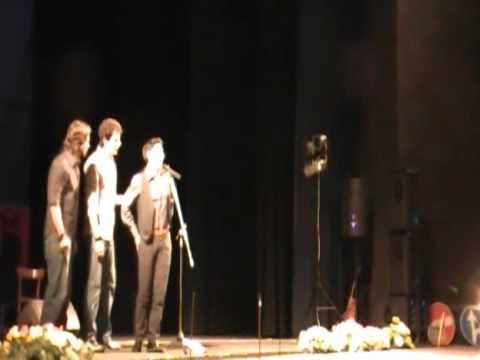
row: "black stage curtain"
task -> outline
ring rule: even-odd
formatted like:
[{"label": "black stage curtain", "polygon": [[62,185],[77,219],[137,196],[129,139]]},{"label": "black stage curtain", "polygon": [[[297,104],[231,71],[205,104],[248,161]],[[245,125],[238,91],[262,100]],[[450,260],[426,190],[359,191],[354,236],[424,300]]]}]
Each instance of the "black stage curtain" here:
[{"label": "black stage curtain", "polygon": [[291,336],[292,306],[292,267],[293,239],[294,163],[296,82],[297,42],[297,6],[295,2],[280,3],[266,0],[258,3],[259,25],[259,41],[257,59],[257,182],[256,216],[257,236],[257,296],[261,294],[263,304],[262,313],[262,336]]},{"label": "black stage curtain", "polygon": [[262,334],[266,336],[289,336],[291,329],[292,249],[293,204],[292,149],[291,123],[286,122],[267,129],[262,129],[259,138],[259,159],[257,210],[257,269],[258,293],[261,297],[263,302],[262,315]]},{"label": "black stage curtain", "polygon": [[[262,335],[287,335],[290,329],[293,174],[293,159],[296,41],[296,6],[294,2],[280,4],[270,0],[244,2],[226,5],[223,1],[209,1],[208,8],[216,11],[207,11],[205,2],[192,4],[190,112],[187,196],[190,226],[195,242],[193,246],[198,262],[198,268],[192,273],[187,285],[198,290],[195,314],[196,331],[206,333],[237,333],[253,335],[257,332],[257,302],[260,292],[263,298],[262,321]],[[238,17],[243,14],[242,21],[231,22]],[[189,308],[187,303],[187,324]]]},{"label": "black stage curtain", "polygon": [[[257,295],[261,292],[263,299],[263,335],[287,335],[290,329],[293,175],[293,157],[296,51],[296,5],[293,1],[280,4],[272,0],[226,3],[220,0],[204,2],[178,2],[145,7],[112,1],[93,11],[93,5],[87,3],[67,10],[57,1],[47,8],[37,7],[35,126],[38,136],[34,144],[43,146],[31,167],[38,181],[30,187],[35,220],[31,230],[35,237],[34,262],[43,265],[41,233],[45,208],[44,191],[49,162],[59,147],[68,122],[76,115],[87,119],[95,129],[101,119],[109,115],[118,117],[124,126],[123,145],[117,159],[119,174],[119,192],[124,191],[132,174],[141,167],[140,146],[149,137],[159,135],[165,139],[168,162],[184,175],[179,188],[196,267],[192,269],[184,262],[185,278],[183,300],[185,334],[237,334],[254,335],[257,331]],[[119,281],[113,315],[115,333],[130,333],[135,289],[135,259],[129,234],[119,223],[116,230],[118,253]],[[176,333],[178,326],[178,248],[175,244],[162,334]],[[94,15],[90,28],[83,32],[66,24],[82,22],[91,11]],[[76,272],[81,275],[77,284],[85,281],[85,270],[81,264]],[[116,20],[111,24],[101,21],[109,16]],[[81,303],[82,290],[74,293]],[[57,37],[52,36],[60,29],[66,29]]]}]

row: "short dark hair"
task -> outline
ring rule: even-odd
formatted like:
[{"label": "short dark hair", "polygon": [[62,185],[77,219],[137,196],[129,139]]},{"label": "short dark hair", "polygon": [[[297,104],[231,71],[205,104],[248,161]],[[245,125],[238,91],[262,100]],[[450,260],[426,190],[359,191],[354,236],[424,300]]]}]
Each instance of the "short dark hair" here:
[{"label": "short dark hair", "polygon": [[91,127],[85,122],[78,119],[74,119],[70,124],[67,130],[67,132],[63,142],[64,148],[72,149],[76,146],[81,145],[86,142],[88,138],[91,133]]},{"label": "short dark hair", "polygon": [[98,130],[98,135],[100,143],[103,143],[103,139],[109,140],[114,132],[118,132],[118,133],[122,134],[123,130],[121,124],[116,119],[112,118],[105,118],[100,124]]},{"label": "short dark hair", "polygon": [[147,154],[149,150],[153,148],[156,144],[160,144],[163,148],[163,140],[159,137],[154,137],[150,139],[143,145],[142,150],[142,156],[145,161],[147,160]]}]

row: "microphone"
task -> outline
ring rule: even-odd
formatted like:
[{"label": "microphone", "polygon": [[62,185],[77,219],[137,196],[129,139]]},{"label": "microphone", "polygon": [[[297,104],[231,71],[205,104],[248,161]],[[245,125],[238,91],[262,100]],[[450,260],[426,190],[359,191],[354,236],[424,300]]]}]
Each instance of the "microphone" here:
[{"label": "microphone", "polygon": [[181,180],[182,176],[180,173],[171,168],[168,164],[164,164],[163,167],[163,169],[171,174],[175,179],[180,180]]}]

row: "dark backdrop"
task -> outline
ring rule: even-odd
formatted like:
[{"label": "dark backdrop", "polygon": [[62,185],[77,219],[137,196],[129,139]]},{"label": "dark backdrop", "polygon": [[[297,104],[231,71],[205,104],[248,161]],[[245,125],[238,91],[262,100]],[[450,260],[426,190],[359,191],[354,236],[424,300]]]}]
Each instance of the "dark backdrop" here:
[{"label": "dark backdrop", "polygon": [[[336,250],[329,245],[331,223],[338,223],[339,200],[342,183],[333,179],[347,175],[345,170],[353,162],[342,156],[352,151],[351,143],[340,139],[351,131],[348,118],[349,104],[342,106],[342,91],[334,76],[340,72],[342,47],[334,42],[337,33],[343,43],[351,38],[352,28],[343,29],[324,17],[330,33],[319,49],[326,57],[321,60],[327,67],[322,70],[333,93],[327,97],[337,103],[329,109],[339,114],[320,121],[310,118],[315,124],[304,134],[298,134],[295,123],[306,121],[294,111],[300,100],[297,96],[297,14],[301,11],[295,2],[280,4],[271,1],[231,3],[220,1],[132,5],[128,2],[111,2],[93,5],[86,3],[68,6],[60,2],[37,5],[35,13],[35,104],[36,146],[42,146],[42,151],[35,153],[32,172],[40,176],[31,188],[34,233],[39,233],[42,225],[45,201],[43,191],[49,162],[61,141],[65,127],[73,116],[85,118],[95,127],[104,116],[117,116],[124,126],[123,146],[117,159],[119,170],[119,192],[125,189],[131,175],[141,167],[139,147],[151,136],[160,135],[166,140],[167,160],[185,176],[179,187],[190,231],[197,268],[186,272],[184,294],[186,325],[190,325],[192,296],[195,291],[195,330],[204,333],[255,334],[258,296],[263,298],[264,333],[270,335],[289,335],[292,330],[293,302],[292,291],[294,239],[293,217],[295,200],[294,174],[303,171],[293,160],[297,153],[303,158],[303,145],[295,144],[295,135],[299,138],[321,131],[330,133],[335,139],[332,149],[343,149],[331,161],[332,171],[325,186],[336,189],[324,193],[322,216],[325,220],[323,246],[335,255]],[[116,331],[130,332],[132,315],[125,308],[133,309],[136,261],[127,231],[120,225],[116,228],[119,276],[118,294],[113,316]],[[164,328],[166,332],[176,332],[178,297],[178,256],[175,250]],[[84,257],[81,253],[77,260],[76,305],[81,307],[85,270]],[[321,4],[319,9],[338,17],[345,25],[351,21],[351,17],[342,15],[344,5]],[[326,286],[332,283],[341,288],[337,273],[329,270],[327,263],[322,267],[328,272]],[[301,227],[313,229],[314,212],[310,211],[300,223]],[[34,245],[33,261],[42,265],[41,240]],[[300,280],[299,292],[308,294],[312,289],[313,283]],[[307,198],[314,199],[314,190],[305,180]],[[312,246],[314,239],[308,236],[299,240]],[[309,91],[326,93],[317,83]],[[335,303],[339,300],[341,290],[334,293]]]},{"label": "dark backdrop", "polygon": [[[34,154],[33,171],[39,177],[31,187],[34,232],[39,234],[42,228],[45,198],[43,194],[49,162],[61,142],[66,125],[75,115],[87,120],[95,127],[104,116],[116,116],[124,126],[123,146],[117,159],[119,171],[119,192],[125,189],[132,174],[141,167],[140,147],[150,136],[161,135],[166,143],[167,161],[184,175],[179,189],[191,239],[196,266],[194,270],[186,269],[184,288],[185,332],[190,333],[191,301],[195,291],[195,332],[205,333],[255,334],[257,293],[265,291],[266,328],[270,334],[288,331],[290,258],[292,185],[291,175],[293,121],[292,117],[295,63],[294,51],[295,17],[289,15],[297,10],[293,4],[270,9],[273,4],[256,2],[228,3],[217,1],[204,2],[146,3],[142,5],[113,1],[94,5],[85,3],[71,7],[59,2],[37,5],[35,13],[35,85],[36,103],[34,115],[36,130],[36,146],[43,148]],[[118,292],[113,312],[114,326],[117,332],[130,332],[134,302],[136,261],[128,231],[119,224],[116,230],[118,258]],[[164,325],[164,330],[171,333],[177,330],[178,296],[178,251],[175,247]],[[85,278],[85,254],[81,252],[77,260],[75,303],[81,307]],[[32,262],[43,265],[40,237],[35,241]]]},{"label": "dark backdrop", "polygon": [[[185,272],[185,331],[189,334],[192,292],[196,294],[194,332],[205,334],[255,334],[257,295],[262,294],[264,335],[293,335],[312,323],[312,308],[315,199],[313,181],[302,177],[304,138],[319,132],[328,134],[331,148],[329,168],[321,177],[321,277],[335,305],[343,311],[353,259],[351,239],[343,238],[340,230],[343,184],[350,175],[368,178],[373,217],[367,241],[371,241],[372,276],[365,279],[364,287],[370,290],[370,309],[362,308],[373,323],[382,325],[390,287],[389,232],[392,222],[392,169],[414,167],[419,169],[419,214],[431,230],[418,241],[432,250],[426,254],[425,263],[431,263],[431,298],[458,304],[477,301],[478,268],[475,249],[478,184],[478,93],[478,3],[472,0],[451,4],[450,0],[402,0],[397,2],[308,0],[280,2],[271,0],[228,2],[218,0],[161,2],[91,1],[68,5],[60,1],[8,1],[1,5],[2,44],[0,102],[1,140],[4,164],[0,186],[0,203],[31,208],[30,264],[44,266],[41,237],[45,207],[45,185],[49,162],[58,150],[68,123],[75,117],[85,118],[95,128],[105,116],[116,116],[124,126],[123,146],[118,157],[119,191],[124,191],[132,174],[141,167],[140,147],[149,137],[159,135],[165,139],[168,162],[185,176],[179,187],[197,267]],[[113,316],[115,333],[131,333],[135,283],[135,253],[126,229],[117,224],[119,284]],[[177,331],[178,253],[175,247],[164,329],[171,334]],[[85,279],[84,254],[80,253],[76,263],[75,303],[80,306]]]}]

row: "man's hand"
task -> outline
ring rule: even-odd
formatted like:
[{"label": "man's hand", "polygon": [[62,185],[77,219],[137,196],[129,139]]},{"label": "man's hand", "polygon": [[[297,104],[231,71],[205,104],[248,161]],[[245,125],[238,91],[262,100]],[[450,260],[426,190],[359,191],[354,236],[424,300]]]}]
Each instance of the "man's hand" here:
[{"label": "man's hand", "polygon": [[138,234],[134,236],[135,247],[136,247],[137,252],[138,252],[141,239],[140,235]]},{"label": "man's hand", "polygon": [[101,258],[105,255],[105,241],[102,239],[97,239],[94,244],[95,251],[98,257]]},{"label": "man's hand", "polygon": [[177,237],[180,237],[185,238],[187,235],[187,226],[185,223],[184,226],[181,227],[178,231]]},{"label": "man's hand", "polygon": [[67,254],[70,249],[72,245],[72,243],[71,239],[68,235],[64,234],[63,234],[59,242],[59,246],[61,251],[66,254]]}]

